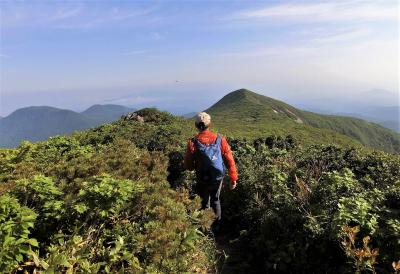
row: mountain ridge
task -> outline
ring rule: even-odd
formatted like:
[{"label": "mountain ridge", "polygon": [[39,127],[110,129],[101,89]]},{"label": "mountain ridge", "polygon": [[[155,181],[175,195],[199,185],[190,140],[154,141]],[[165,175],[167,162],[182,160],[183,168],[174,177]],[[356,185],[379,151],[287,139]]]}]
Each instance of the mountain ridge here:
[{"label": "mountain ridge", "polygon": [[260,128],[258,133],[269,134],[273,134],[276,130],[278,134],[284,134],[305,135],[304,131],[309,130],[308,137],[316,138],[318,134],[315,129],[322,130],[321,134],[327,134],[327,131],[332,131],[353,139],[364,145],[393,152],[400,152],[400,134],[385,128],[375,123],[356,118],[341,116],[319,114],[298,109],[284,102],[242,88],[227,94],[217,102],[205,111],[216,117],[216,125],[222,128],[224,127],[223,123],[229,120],[230,128],[236,131],[244,131],[256,128],[256,123]]},{"label": "mountain ridge", "polygon": [[[213,116],[213,123],[216,129],[227,135],[234,137],[258,138],[264,136],[273,135],[282,136],[293,135],[296,139],[307,140],[304,142],[310,144],[317,143],[333,143],[341,145],[359,146],[363,145],[392,152],[400,153],[400,134],[370,122],[361,119],[332,115],[325,115],[299,109],[287,103],[242,88],[229,93],[206,110]],[[108,104],[110,105],[94,105],[79,113],[74,111],[45,106],[36,106],[19,109],[8,116],[0,119],[0,146],[11,147],[18,145],[21,140],[40,141],[54,135],[67,134],[77,130],[86,129],[116,120],[127,112],[134,110],[124,106]]]},{"label": "mountain ridge", "polygon": [[133,109],[122,106],[114,105],[95,105],[80,113],[66,109],[57,108],[49,106],[32,106],[19,109],[13,112],[9,115],[0,119],[0,147],[16,147],[22,140],[37,141],[44,140],[51,136],[69,134],[75,131],[87,129],[101,124],[107,122],[111,122],[117,119],[123,114]]},{"label": "mountain ridge", "polygon": [[129,107],[113,104],[96,104],[79,113],[81,114],[92,120],[94,124],[99,124],[107,122],[111,122],[117,119],[123,114],[127,113],[128,112],[134,111],[134,109]]}]

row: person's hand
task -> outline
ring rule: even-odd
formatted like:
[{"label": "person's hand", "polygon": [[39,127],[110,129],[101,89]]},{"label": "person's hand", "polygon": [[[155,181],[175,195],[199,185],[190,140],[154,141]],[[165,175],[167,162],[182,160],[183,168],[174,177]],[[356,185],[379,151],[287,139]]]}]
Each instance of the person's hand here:
[{"label": "person's hand", "polygon": [[230,185],[230,187],[229,185],[230,190],[234,190],[236,188],[237,184],[236,180],[235,182],[234,180]]}]

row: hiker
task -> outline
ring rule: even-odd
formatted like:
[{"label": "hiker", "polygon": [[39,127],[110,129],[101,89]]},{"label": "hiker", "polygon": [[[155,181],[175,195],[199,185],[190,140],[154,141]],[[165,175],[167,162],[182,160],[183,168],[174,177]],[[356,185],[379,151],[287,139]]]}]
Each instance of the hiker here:
[{"label": "hiker", "polygon": [[216,215],[216,222],[220,221],[221,217],[220,192],[223,185],[223,179],[225,175],[225,167],[228,167],[228,173],[231,181],[229,189],[234,190],[237,184],[238,176],[237,171],[231,150],[225,138],[219,134],[213,133],[209,130],[211,123],[211,116],[204,112],[201,112],[196,116],[195,125],[199,133],[193,138],[188,141],[187,151],[184,160],[185,169],[190,170],[196,170],[197,183],[195,186],[196,193],[200,196],[201,200],[202,209],[209,208],[210,204]]}]

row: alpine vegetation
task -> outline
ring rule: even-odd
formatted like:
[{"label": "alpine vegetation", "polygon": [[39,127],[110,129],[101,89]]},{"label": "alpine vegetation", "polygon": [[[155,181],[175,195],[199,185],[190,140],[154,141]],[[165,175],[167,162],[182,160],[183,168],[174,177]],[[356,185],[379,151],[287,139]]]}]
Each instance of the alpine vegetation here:
[{"label": "alpine vegetation", "polygon": [[[232,172],[225,177],[220,192],[222,212],[219,228],[210,234],[210,228],[215,219],[215,213],[209,209],[201,210],[201,200],[196,193],[195,174],[184,169],[183,162],[188,142],[194,135],[193,121],[153,109],[145,109],[135,112],[144,119],[123,119],[88,130],[35,143],[24,142],[16,149],[0,149],[0,272],[5,273],[117,273],[368,273],[393,273],[400,268],[400,225],[398,209],[400,205],[400,155],[364,147],[356,142],[329,144],[314,143],[310,140],[289,135],[268,135],[244,139],[238,130],[231,136],[227,134],[229,125],[223,128],[217,116],[212,117],[230,148],[239,174],[237,179]],[[226,190],[236,178],[238,183],[234,191]],[[216,130],[211,123],[210,131]]]}]

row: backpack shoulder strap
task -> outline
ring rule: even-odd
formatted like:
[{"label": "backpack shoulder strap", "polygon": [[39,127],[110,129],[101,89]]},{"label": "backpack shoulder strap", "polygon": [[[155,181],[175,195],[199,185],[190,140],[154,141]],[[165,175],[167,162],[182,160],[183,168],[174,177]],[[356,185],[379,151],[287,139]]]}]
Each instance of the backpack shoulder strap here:
[{"label": "backpack shoulder strap", "polygon": [[204,145],[195,137],[191,138],[191,139],[194,144],[196,148],[203,147]]},{"label": "backpack shoulder strap", "polygon": [[220,147],[222,140],[222,135],[220,134],[218,134],[216,139],[215,144],[219,145]]}]

